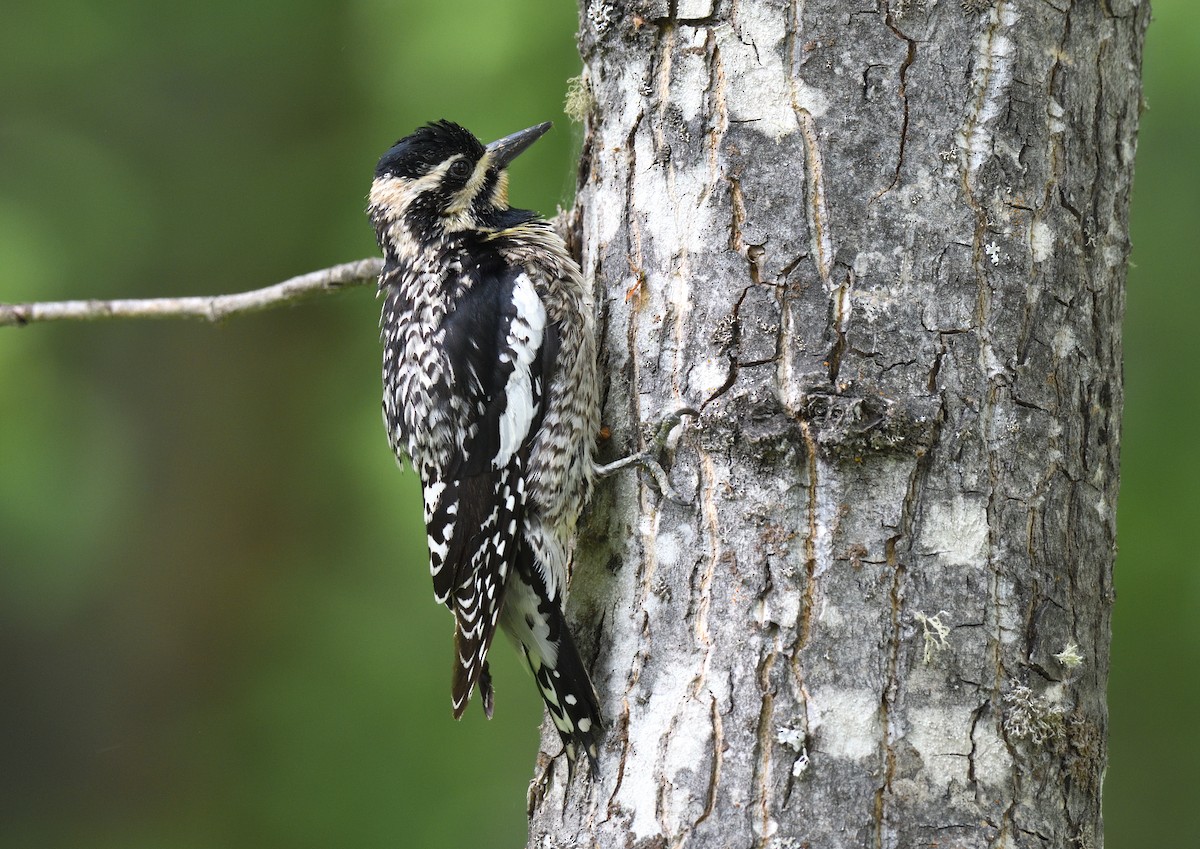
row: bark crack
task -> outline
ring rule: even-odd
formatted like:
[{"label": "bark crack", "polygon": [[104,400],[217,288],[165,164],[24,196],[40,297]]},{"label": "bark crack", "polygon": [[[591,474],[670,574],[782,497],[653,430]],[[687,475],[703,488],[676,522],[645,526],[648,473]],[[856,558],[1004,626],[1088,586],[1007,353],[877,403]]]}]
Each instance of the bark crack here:
[{"label": "bark crack", "polygon": [[704,809],[700,815],[693,824],[693,831],[702,823],[709,818],[715,809],[723,759],[724,737],[722,719],[715,696],[710,695],[710,717],[713,740],[713,756],[708,785],[708,795]]},{"label": "bark crack", "polygon": [[606,806],[606,821],[618,815],[621,809],[616,800],[623,784],[630,746],[629,730],[630,712],[628,696],[622,698],[622,710],[615,727],[613,736],[619,738],[621,749],[621,753],[617,761],[617,776]]},{"label": "bark crack", "polygon": [[[887,828],[887,804],[896,770],[896,754],[893,744],[894,729],[892,709],[900,684],[900,654],[902,646],[902,615],[904,603],[904,581],[907,570],[905,559],[912,555],[916,526],[919,520],[924,486],[940,443],[942,425],[945,417],[945,400],[943,397],[933,422],[929,446],[925,453],[916,459],[909,476],[896,533],[885,541],[885,562],[894,572],[889,590],[890,612],[890,632],[887,638],[889,649],[885,680],[880,702],[882,737],[881,744],[884,775],[874,797],[875,847],[884,847]],[[897,550],[903,541],[903,552]]]},{"label": "bark crack", "polygon": [[[724,381],[700,405],[701,411],[710,403],[728,392],[735,383],[742,368],[763,365],[777,361],[780,357],[780,339],[776,339],[776,353],[770,357],[742,362],[737,353],[742,331],[740,312],[746,298],[751,290],[762,283],[759,260],[764,252],[762,246],[745,244],[742,234],[746,216],[744,200],[739,179],[735,176],[729,175],[724,178],[730,187],[731,207],[731,219],[729,244],[730,250],[746,258],[750,283],[743,288],[728,318],[721,342],[727,353],[729,367]],[[799,258],[792,265],[799,263]]]},{"label": "bark crack", "polygon": [[805,580],[804,591],[801,599],[795,641],[791,649],[792,656],[796,658],[808,643],[810,636],[817,570],[817,539],[819,532],[819,466],[818,446],[809,422],[801,420],[800,425],[806,453],[806,465],[808,470],[806,515],[807,529],[804,540]]},{"label": "bark crack", "polygon": [[807,190],[809,221],[813,236],[813,249],[819,274],[827,289],[829,288],[833,254],[832,240],[829,231],[829,218],[826,205],[823,171],[823,162],[817,137],[815,122],[810,112],[798,103],[793,89],[793,111],[795,112],[806,152]]},{"label": "bark crack", "polygon": [[848,269],[842,282],[833,293],[833,328],[835,339],[827,359],[829,381],[836,392],[842,357],[847,347],[847,338],[852,310],[852,297],[854,274],[852,269]]},{"label": "bark crack", "polygon": [[967,194],[973,197],[972,182],[977,171],[992,150],[993,140],[986,126],[998,116],[1012,75],[1014,45],[1004,32],[1016,21],[1017,13],[1009,8],[1009,0],[998,0],[989,17],[988,25],[979,40],[975,58],[974,101],[957,133],[958,145],[963,152],[963,183]]},{"label": "bark crack", "polygon": [[771,754],[774,743],[773,725],[774,695],[771,688],[770,675],[778,656],[778,633],[776,629],[774,636],[775,646],[759,664],[758,679],[761,694],[761,700],[755,738],[754,801],[756,816],[755,828],[756,836],[755,846],[759,849],[766,849],[772,835],[770,809],[770,797]]},{"label": "bark crack", "polygon": [[911,65],[915,62],[917,42],[903,33],[896,24],[890,6],[885,13],[886,26],[896,37],[906,42],[907,48],[905,58],[900,66],[898,93],[902,106],[902,122],[896,166],[891,183],[872,198],[872,203],[899,185],[904,160],[910,120],[907,92],[907,73]]}]

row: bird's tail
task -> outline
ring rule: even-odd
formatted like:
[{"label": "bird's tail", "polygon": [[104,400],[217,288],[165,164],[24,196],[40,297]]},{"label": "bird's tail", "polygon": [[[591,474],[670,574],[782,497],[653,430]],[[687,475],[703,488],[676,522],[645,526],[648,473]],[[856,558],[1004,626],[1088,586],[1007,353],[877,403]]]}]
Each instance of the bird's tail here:
[{"label": "bird's tail", "polygon": [[592,778],[598,777],[598,747],[604,726],[595,690],[560,610],[555,610],[558,628],[557,655],[553,667],[528,646],[523,645],[524,653],[551,718],[561,739],[572,768],[577,762],[581,750],[587,757]]},{"label": "bird's tail", "polygon": [[521,562],[507,587],[501,626],[520,645],[573,769],[581,752],[588,758],[590,774],[594,777],[598,774],[598,750],[604,727],[598,699],[589,675],[566,623],[558,597],[551,599],[533,583],[539,580],[536,570],[527,568],[530,564]]}]

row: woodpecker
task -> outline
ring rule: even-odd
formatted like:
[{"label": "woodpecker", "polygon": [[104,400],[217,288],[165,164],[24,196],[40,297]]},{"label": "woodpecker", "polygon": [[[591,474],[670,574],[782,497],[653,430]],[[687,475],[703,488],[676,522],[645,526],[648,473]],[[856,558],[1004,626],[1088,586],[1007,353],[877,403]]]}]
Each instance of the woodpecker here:
[{"label": "woodpecker", "polygon": [[491,718],[494,699],[487,658],[497,624],[520,645],[573,768],[582,750],[595,777],[602,721],[597,695],[562,614],[576,520],[593,486],[595,441],[599,428],[599,398],[593,305],[579,268],[550,224],[531,211],[509,208],[506,166],[552,126],[546,122],[484,145],[464,127],[441,119],[397,141],[377,162],[367,210],[386,261],[378,282],[382,296],[383,412],[390,444],[400,462],[407,458],[420,475],[434,595],[455,615],[452,714],[460,719],[477,685],[485,714]]}]

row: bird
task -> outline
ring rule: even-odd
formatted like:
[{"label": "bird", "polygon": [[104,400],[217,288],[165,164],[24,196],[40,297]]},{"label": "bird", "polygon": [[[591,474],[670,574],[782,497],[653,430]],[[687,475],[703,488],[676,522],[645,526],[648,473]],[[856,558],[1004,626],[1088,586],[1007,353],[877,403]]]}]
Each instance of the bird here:
[{"label": "bird", "polygon": [[577,520],[592,491],[597,471],[595,454],[600,425],[594,305],[579,267],[550,223],[532,211],[509,207],[507,165],[552,127],[544,122],[483,145],[468,129],[445,119],[423,125],[391,146],[377,161],[366,208],[385,261],[379,279],[383,357],[383,414],[389,442],[401,465],[407,459],[420,476],[434,597],[454,615],[453,716],[461,718],[477,686],[485,715],[491,719],[495,699],[487,657],[498,625],[519,645],[558,733],[572,773],[581,753],[595,778],[604,723],[598,697],[563,613]]}]

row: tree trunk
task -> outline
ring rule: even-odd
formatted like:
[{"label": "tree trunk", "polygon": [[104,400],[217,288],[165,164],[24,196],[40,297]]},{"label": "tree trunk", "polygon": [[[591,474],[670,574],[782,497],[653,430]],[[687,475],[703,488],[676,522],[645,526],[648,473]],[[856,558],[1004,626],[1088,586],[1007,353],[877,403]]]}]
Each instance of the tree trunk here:
[{"label": "tree trunk", "polygon": [[[598,291],[612,457],[646,439],[656,420],[685,405],[703,409],[699,425],[680,429],[670,477],[694,504],[673,505],[632,473],[602,483],[579,538],[571,606],[610,724],[598,781],[566,776],[565,759],[543,755],[531,791],[531,847],[872,847],[1099,846],[1122,390],[1120,337],[1142,44],[1149,5],[1131,0],[1012,2],[913,0],[872,3],[681,0],[621,4],[593,1],[583,9],[580,41],[594,106],[587,124],[576,213],[582,264]],[[546,732],[543,752],[558,752],[557,737]]]}]

